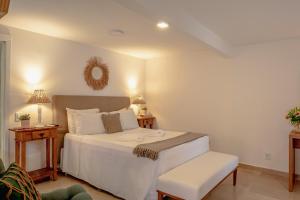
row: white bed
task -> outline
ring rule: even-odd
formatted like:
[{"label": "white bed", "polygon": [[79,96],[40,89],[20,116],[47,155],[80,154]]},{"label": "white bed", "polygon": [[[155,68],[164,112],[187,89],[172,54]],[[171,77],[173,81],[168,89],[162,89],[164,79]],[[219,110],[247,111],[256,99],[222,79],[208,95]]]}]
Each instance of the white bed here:
[{"label": "white bed", "polygon": [[139,128],[118,133],[110,134],[80,135],[70,134],[65,134],[63,164],[62,171],[83,180],[98,188],[102,189],[122,198],[129,200],[157,200],[156,187],[156,181],[158,176],[191,159],[209,150],[209,138],[205,136],[191,142],[180,145],[165,151],[161,152],[158,160],[154,161],[147,158],[136,157],[132,152],[135,146],[142,143],[147,143],[162,140],[169,138],[175,137],[185,132],[164,131]]}]

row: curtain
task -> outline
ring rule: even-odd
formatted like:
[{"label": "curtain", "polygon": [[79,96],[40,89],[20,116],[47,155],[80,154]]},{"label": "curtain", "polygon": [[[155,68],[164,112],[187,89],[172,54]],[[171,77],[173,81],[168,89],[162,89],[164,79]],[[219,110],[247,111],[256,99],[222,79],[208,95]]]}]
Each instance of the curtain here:
[{"label": "curtain", "polygon": [[6,43],[0,41],[0,156],[3,160],[4,159],[6,158],[5,154],[6,142],[6,136],[7,132],[5,129],[5,94],[6,70],[5,71],[6,65]]}]

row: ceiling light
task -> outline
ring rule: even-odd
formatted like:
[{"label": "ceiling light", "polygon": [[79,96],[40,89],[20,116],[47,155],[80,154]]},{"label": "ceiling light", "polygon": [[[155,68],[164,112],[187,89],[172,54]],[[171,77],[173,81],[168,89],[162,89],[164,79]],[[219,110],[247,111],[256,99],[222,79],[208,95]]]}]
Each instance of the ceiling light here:
[{"label": "ceiling light", "polygon": [[157,23],[157,27],[161,29],[167,29],[169,26],[170,25],[166,22],[162,21]]}]

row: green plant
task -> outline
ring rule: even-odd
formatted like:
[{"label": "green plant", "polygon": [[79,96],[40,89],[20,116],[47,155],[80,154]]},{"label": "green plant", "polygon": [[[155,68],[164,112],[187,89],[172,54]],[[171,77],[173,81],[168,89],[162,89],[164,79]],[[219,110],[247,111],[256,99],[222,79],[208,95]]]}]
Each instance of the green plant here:
[{"label": "green plant", "polygon": [[19,120],[23,121],[24,120],[30,120],[31,117],[30,114],[23,114],[19,116]]},{"label": "green plant", "polygon": [[286,119],[290,120],[290,123],[294,126],[299,127],[300,123],[300,107],[296,107],[292,109],[288,112],[288,113],[286,117]]}]

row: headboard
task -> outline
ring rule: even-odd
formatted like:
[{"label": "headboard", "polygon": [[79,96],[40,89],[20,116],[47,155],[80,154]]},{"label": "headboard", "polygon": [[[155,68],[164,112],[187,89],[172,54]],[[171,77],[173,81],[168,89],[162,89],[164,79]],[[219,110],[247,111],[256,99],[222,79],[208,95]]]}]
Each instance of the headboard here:
[{"label": "headboard", "polygon": [[53,123],[57,124],[59,125],[58,134],[58,148],[59,152],[63,145],[63,141],[64,135],[68,132],[66,108],[78,109],[82,109],[99,108],[101,112],[108,112],[122,109],[123,108],[128,108],[130,105],[130,97],[124,97],[102,96],[84,96],[62,95],[54,95],[52,98],[53,119]]}]

